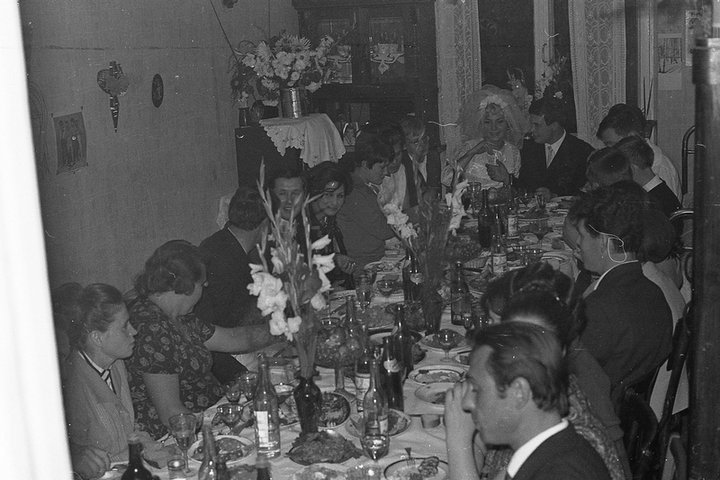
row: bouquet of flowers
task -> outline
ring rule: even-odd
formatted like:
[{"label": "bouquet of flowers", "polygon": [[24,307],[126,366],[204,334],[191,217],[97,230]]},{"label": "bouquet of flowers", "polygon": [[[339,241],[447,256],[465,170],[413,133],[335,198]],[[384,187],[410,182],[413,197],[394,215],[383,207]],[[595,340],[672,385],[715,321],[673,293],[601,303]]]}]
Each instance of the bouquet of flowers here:
[{"label": "bouquet of flowers", "polygon": [[239,107],[244,108],[249,107],[249,99],[255,96],[255,84],[257,83],[258,77],[254,69],[241,61],[245,56],[256,48],[254,44],[244,39],[233,51],[228,60],[228,71],[231,75],[230,85],[231,89],[231,94],[233,101],[237,102]]},{"label": "bouquet of flowers", "polygon": [[317,255],[312,252],[322,249],[331,242],[327,236],[312,242],[310,240],[310,222],[307,216],[307,207],[314,198],[306,199],[301,206],[298,200],[293,207],[293,216],[299,208],[303,220],[304,230],[304,239],[307,255],[303,254],[295,236],[296,229],[294,220],[287,222],[280,217],[280,212],[273,215],[269,191],[263,191],[264,177],[264,165],[262,165],[258,185],[270,223],[270,227],[274,246],[270,247],[272,268],[267,264],[264,254],[269,244],[265,237],[259,247],[262,264],[250,264],[253,283],[247,286],[251,294],[258,296],[257,306],[264,315],[270,315],[270,330],[272,335],[285,335],[290,342],[294,340],[300,361],[301,374],[306,378],[311,378],[314,362],[316,333],[313,313],[326,307],[324,293],[330,290],[331,286],[326,274],[334,268],[334,254],[326,255]]},{"label": "bouquet of flowers", "polygon": [[556,55],[549,62],[545,62],[545,69],[535,87],[535,98],[549,97],[553,97],[565,102],[572,98],[573,92],[572,76],[568,62],[568,57]]},{"label": "bouquet of flowers", "polygon": [[251,68],[260,77],[259,90],[269,99],[278,98],[280,88],[304,87],[312,93],[319,88],[330,73],[327,55],[333,44],[333,39],[328,36],[322,38],[317,48],[311,49],[310,41],[306,38],[288,34],[283,32],[279,37],[275,37],[268,42],[262,41],[253,52],[247,53],[243,59],[242,63]]}]

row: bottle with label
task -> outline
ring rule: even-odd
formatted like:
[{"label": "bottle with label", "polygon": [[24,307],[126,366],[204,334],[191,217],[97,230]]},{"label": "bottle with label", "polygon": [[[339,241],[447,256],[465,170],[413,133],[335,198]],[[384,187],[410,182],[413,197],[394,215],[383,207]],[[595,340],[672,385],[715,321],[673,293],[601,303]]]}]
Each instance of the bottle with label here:
[{"label": "bottle with label", "polygon": [[413,351],[414,341],[412,336],[406,326],[404,306],[400,304],[395,306],[395,322],[393,330],[391,334],[395,354],[397,359],[402,365],[404,369],[402,378],[406,378],[413,369]]},{"label": "bottle with label", "polygon": [[405,264],[403,270],[403,289],[405,302],[417,302],[421,300],[421,294],[423,279],[423,275],[416,257],[414,253],[410,248],[406,250]]},{"label": "bottle with label", "polygon": [[381,370],[383,374],[382,379],[383,389],[386,395],[389,408],[395,409],[400,411],[404,411],[403,384],[403,366],[397,361],[392,342],[390,337],[385,337],[383,341],[383,349]]},{"label": "bottle with label", "polygon": [[216,480],[218,476],[216,465],[217,460],[215,442],[210,425],[206,423],[203,427],[203,447],[204,451],[203,456],[203,460],[198,471],[198,480]]},{"label": "bottle with label", "polygon": [[491,265],[493,274],[497,276],[504,274],[508,269],[506,248],[501,235],[494,235],[492,240],[491,253]]},{"label": "bottle with label", "polygon": [[462,262],[456,261],[452,272],[450,286],[451,308],[451,322],[455,325],[463,325],[463,315],[471,309],[469,294],[469,289],[465,281],[462,269]]},{"label": "bottle with label", "polygon": [[276,391],[270,379],[268,364],[267,358],[261,353],[259,364],[259,376],[254,399],[255,432],[257,449],[259,454],[263,454],[269,458],[274,458],[280,455],[280,424],[278,402]]},{"label": "bottle with label", "polygon": [[508,237],[516,237],[519,235],[518,228],[518,212],[516,199],[512,197],[508,205],[508,209],[506,221],[506,228]]},{"label": "bottle with label", "polygon": [[128,440],[129,460],[129,464],[122,476],[120,480],[152,480],[153,477],[150,471],[144,466],[142,458],[142,452],[143,446],[136,434],[131,434]]},{"label": "bottle with label", "polygon": [[369,347],[364,349],[363,353],[358,359],[356,363],[355,374],[356,400],[356,404],[358,412],[362,412],[363,408],[363,401],[370,385],[371,369],[371,361],[373,360],[372,351]]},{"label": "bottle with label", "polygon": [[364,425],[366,429],[376,430],[381,434],[387,434],[389,427],[389,412],[387,399],[380,387],[379,372],[379,359],[373,358],[370,365],[371,367],[370,386],[363,400],[363,413]]},{"label": "bottle with label", "polygon": [[499,206],[495,205],[492,210],[493,214],[493,224],[491,230],[493,236],[496,235],[503,236],[505,233],[505,227],[502,213]]},{"label": "bottle with label", "polygon": [[478,214],[478,227],[479,243],[482,248],[489,248],[491,244],[492,232],[492,228],[494,221],[494,216],[489,204],[488,190],[484,189],[482,192],[482,197],[480,210]]}]

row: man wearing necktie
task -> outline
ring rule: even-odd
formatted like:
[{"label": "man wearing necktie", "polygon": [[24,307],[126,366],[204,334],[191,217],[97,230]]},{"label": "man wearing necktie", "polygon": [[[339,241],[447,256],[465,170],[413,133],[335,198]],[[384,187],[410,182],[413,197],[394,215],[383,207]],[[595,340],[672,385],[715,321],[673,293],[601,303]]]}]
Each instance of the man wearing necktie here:
[{"label": "man wearing necktie", "polygon": [[566,392],[567,374],[561,342],[555,334],[535,324],[513,321],[490,326],[479,334],[470,357],[470,367],[465,380],[456,384],[445,396],[445,423],[450,480],[479,478],[476,463],[482,465],[485,458],[475,458],[475,450],[484,457],[490,446],[508,446],[514,451],[505,472],[497,477],[516,480],[609,480],[610,476],[600,456],[575,430],[563,416],[567,413],[568,401]]},{"label": "man wearing necktie", "polygon": [[586,182],[585,174],[588,156],[593,150],[592,146],[565,131],[567,116],[563,102],[551,96],[533,101],[529,109],[533,138],[524,142],[521,152],[521,165],[516,186],[543,194],[547,198],[579,194],[581,188]]}]

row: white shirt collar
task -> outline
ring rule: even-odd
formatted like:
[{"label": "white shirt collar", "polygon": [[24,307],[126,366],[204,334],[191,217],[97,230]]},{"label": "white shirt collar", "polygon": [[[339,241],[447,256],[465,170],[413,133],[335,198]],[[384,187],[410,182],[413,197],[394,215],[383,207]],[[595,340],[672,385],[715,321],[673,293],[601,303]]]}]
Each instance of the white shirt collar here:
[{"label": "white shirt collar", "polygon": [[537,448],[546,440],[552,436],[568,427],[569,423],[566,419],[562,419],[560,423],[540,433],[518,448],[512,456],[507,468],[508,474],[512,477],[514,477],[524,463]]},{"label": "white shirt collar", "polygon": [[652,179],[647,182],[642,188],[647,192],[648,192],[654,188],[662,183],[662,179],[657,175],[655,175]]},{"label": "white shirt collar", "polygon": [[555,142],[551,144],[545,144],[546,146],[546,151],[548,146],[552,147],[553,157],[550,163],[552,163],[560,147],[567,135],[565,130],[563,130],[563,133],[561,137]]}]

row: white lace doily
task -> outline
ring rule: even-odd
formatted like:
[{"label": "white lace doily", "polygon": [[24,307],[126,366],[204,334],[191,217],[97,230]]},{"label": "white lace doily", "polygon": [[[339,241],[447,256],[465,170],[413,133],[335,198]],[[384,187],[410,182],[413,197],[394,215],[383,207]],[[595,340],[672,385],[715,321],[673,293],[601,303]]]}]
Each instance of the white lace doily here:
[{"label": "white lace doily", "polygon": [[284,155],[287,148],[296,148],[301,150],[301,158],[308,166],[312,167],[324,161],[337,161],[346,151],[341,138],[335,126],[327,115],[323,113],[313,113],[298,119],[288,118],[279,118],[267,119],[260,122],[280,154]]}]

